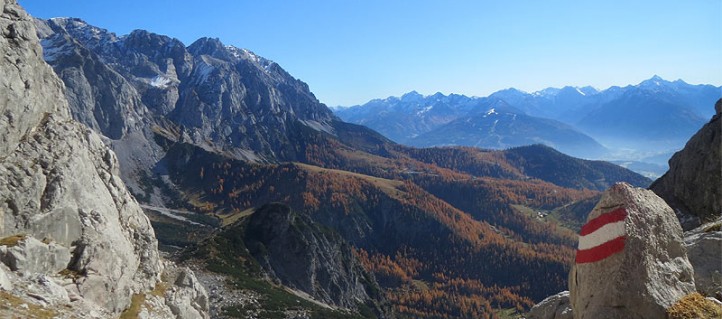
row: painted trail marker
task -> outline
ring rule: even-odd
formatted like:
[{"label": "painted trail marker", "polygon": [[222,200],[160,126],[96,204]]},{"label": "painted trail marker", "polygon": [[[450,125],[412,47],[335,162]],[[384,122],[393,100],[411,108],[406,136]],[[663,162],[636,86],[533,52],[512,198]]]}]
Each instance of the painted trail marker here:
[{"label": "painted trail marker", "polygon": [[681,226],[672,209],[652,191],[618,182],[603,193],[598,203],[587,216],[586,223],[580,230],[575,262],[572,266],[569,277],[569,298],[575,319],[621,319],[666,318],[666,309],[688,294],[695,291],[692,268],[686,256]]},{"label": "painted trail marker", "polygon": [[579,264],[586,263],[597,262],[623,250],[625,245],[625,220],[627,213],[624,208],[619,208],[603,214],[591,220],[581,228],[578,247],[575,262]]}]

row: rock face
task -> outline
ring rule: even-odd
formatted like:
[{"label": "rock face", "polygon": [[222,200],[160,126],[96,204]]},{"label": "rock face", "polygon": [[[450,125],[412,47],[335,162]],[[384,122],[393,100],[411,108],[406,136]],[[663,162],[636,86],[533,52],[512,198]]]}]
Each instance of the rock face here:
[{"label": "rock face", "polygon": [[573,314],[569,298],[569,291],[564,291],[555,295],[548,297],[531,309],[526,318],[529,319],[573,319]]},{"label": "rock face", "polygon": [[722,99],[715,104],[716,113],[709,122],[703,127],[688,141],[683,150],[676,153],[669,161],[670,170],[649,187],[661,197],[677,212],[685,229],[690,229],[696,227],[700,224],[722,216],[722,154],[722,123],[721,116]]},{"label": "rock face", "polygon": [[262,58],[247,50],[224,45],[218,39],[202,38],[187,47],[178,40],[139,29],[121,37],[73,18],[56,18],[37,22],[46,58],[65,83],[73,117],[113,140],[120,140],[135,131],[155,126],[180,128],[179,136],[188,142],[210,149],[232,153],[242,158],[257,160],[294,159],[297,151],[289,147],[296,124],[324,131],[333,131],[332,122],[336,119],[332,112],[315,98],[306,84],[292,77],[275,63]]},{"label": "rock face", "polygon": [[695,291],[692,267],[688,261],[682,237],[682,230],[671,208],[651,191],[632,187],[620,182],[605,192],[580,232],[579,249],[569,277],[570,297],[575,319],[604,318],[664,318],[666,309],[683,297]]},{"label": "rock face", "polygon": [[[41,294],[60,295],[59,303],[83,300],[67,307],[80,310],[79,303],[95,309],[96,313],[117,314],[129,306],[132,295],[150,291],[159,281],[163,267],[157,249],[157,242],[149,221],[121,181],[116,156],[102,141],[98,134],[71,119],[61,82],[42,58],[42,52],[33,21],[14,0],[0,0],[2,11],[0,18],[0,54],[5,57],[0,63],[0,192],[0,239],[1,260],[14,272],[3,271],[10,279],[26,283],[35,275],[45,276],[39,289],[27,284],[15,284],[12,292],[20,297]],[[58,271],[74,274],[69,282],[58,275]],[[85,317],[79,311],[75,316]]]},{"label": "rock face", "polygon": [[0,54],[4,57],[0,67],[0,113],[0,156],[5,157],[17,147],[23,137],[30,132],[50,113],[67,115],[67,104],[58,100],[63,94],[62,85],[53,72],[42,60],[42,50],[38,42],[31,18],[13,1],[3,0],[0,4],[2,8],[2,16],[0,16],[0,29],[2,33],[0,40]]},{"label": "rock face", "polygon": [[106,137],[105,141],[116,153],[122,168],[121,176],[127,187],[143,202],[156,206],[175,205],[174,195],[163,191],[177,188],[169,182],[164,141],[181,142],[234,158],[258,162],[301,161],[307,154],[305,144],[310,137],[341,135],[340,122],[327,107],[318,101],[305,83],[294,78],[275,63],[246,50],[224,45],[218,39],[202,38],[188,46],[176,39],[142,30],[136,30],[127,35],[119,36],[75,18],[56,18],[48,20],[35,20],[44,50],[44,57],[64,82],[72,117]]},{"label": "rock face", "polygon": [[353,254],[350,247],[341,237],[329,230],[323,230],[306,215],[296,214],[287,206],[279,204],[269,204],[258,209],[250,218],[244,240],[251,254],[272,277],[277,278],[285,285],[305,292],[321,301],[345,308],[356,308],[358,303],[370,299],[369,292],[376,283],[368,281],[369,276]]},{"label": "rock face", "polygon": [[722,217],[716,221],[705,224],[691,231],[686,232],[684,238],[687,249],[688,258],[694,269],[694,277],[697,290],[704,295],[717,298],[722,301],[722,231],[719,226],[722,226]]}]

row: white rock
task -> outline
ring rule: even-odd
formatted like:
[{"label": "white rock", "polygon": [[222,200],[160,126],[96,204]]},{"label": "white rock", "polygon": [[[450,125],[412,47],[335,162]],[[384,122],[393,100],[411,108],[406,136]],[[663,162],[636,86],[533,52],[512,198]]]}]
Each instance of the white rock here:
[{"label": "white rock", "polygon": [[8,266],[11,270],[29,274],[53,274],[65,269],[70,261],[71,255],[69,249],[55,243],[46,244],[31,236],[28,236],[18,242],[15,246],[9,247],[4,255],[0,256],[0,260]]},{"label": "white rock", "polygon": [[38,298],[42,299],[46,304],[52,305],[56,305],[68,303],[70,299],[67,291],[50,277],[46,275],[35,275],[28,287],[28,294],[31,294]]},{"label": "white rock", "polygon": [[166,293],[166,303],[172,312],[180,319],[203,319],[208,318],[209,301],[207,293],[205,289],[196,277],[192,270],[186,267],[176,270],[177,274],[174,283],[177,289],[169,289]]},{"label": "white rock", "polygon": [[685,233],[685,244],[687,248],[688,257],[694,269],[694,277],[697,290],[704,295],[718,298],[722,298],[722,230],[720,230],[718,225],[722,222],[722,218],[721,220],[703,225],[689,232]]},{"label": "white rock", "polygon": [[5,266],[4,264],[0,264],[0,289],[4,290],[9,291],[13,289],[13,284],[9,274],[10,273],[10,269]]},{"label": "white rock", "polygon": [[609,255],[602,250],[593,250],[596,255],[588,254],[586,256],[607,257],[593,262],[580,262],[580,251],[577,252],[577,262],[572,268],[569,279],[570,297],[575,319],[608,318],[665,318],[667,308],[686,295],[695,291],[692,267],[688,260],[682,238],[682,229],[672,209],[660,198],[651,191],[632,187],[627,184],[621,183],[613,186],[604,193],[600,201],[589,215],[587,223],[604,214],[621,208],[627,211],[621,222],[621,228],[600,228],[586,236],[580,237],[580,246],[605,247],[594,245],[607,241],[607,235],[616,235],[615,231],[621,230],[621,235],[626,237],[619,252]]},{"label": "white rock", "polygon": [[573,319],[573,314],[569,298],[569,291],[564,291],[555,295],[548,297],[533,307],[527,315],[527,319]]}]

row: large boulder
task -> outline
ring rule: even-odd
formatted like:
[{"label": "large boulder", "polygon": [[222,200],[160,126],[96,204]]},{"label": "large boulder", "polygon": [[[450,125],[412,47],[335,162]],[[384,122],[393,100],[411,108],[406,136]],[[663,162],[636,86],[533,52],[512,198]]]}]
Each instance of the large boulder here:
[{"label": "large boulder", "polygon": [[174,315],[179,319],[201,319],[208,318],[209,302],[209,298],[207,293],[196,277],[192,270],[186,267],[179,268],[169,264],[166,272],[166,276],[175,277],[173,281],[174,286],[165,293],[166,304]]},{"label": "large boulder", "polygon": [[722,98],[715,105],[716,113],[709,122],[705,125],[690,139],[682,150],[674,154],[669,161],[670,168],[668,172],[653,183],[650,188],[667,202],[678,214],[685,230],[691,229],[722,216],[722,154],[722,122],[720,110],[722,110]]},{"label": "large boulder", "polygon": [[532,307],[526,318],[529,319],[573,319],[573,312],[570,304],[569,291],[564,291],[555,295],[548,297],[541,302]]},{"label": "large boulder", "polygon": [[697,289],[703,295],[717,298],[722,301],[722,217],[717,221],[705,224],[691,231],[685,233],[685,243],[689,260],[694,268],[694,277]]},{"label": "large boulder", "polygon": [[634,187],[620,182],[607,190],[587,218],[587,222],[581,229],[576,259],[569,276],[570,297],[575,319],[610,318],[664,318],[667,309],[683,297],[695,291],[693,270],[687,258],[680,225],[672,209],[660,198],[651,191]]},{"label": "large boulder", "polygon": [[12,236],[9,244],[0,241],[0,260],[5,264],[13,271],[17,271],[28,274],[31,273],[56,273],[66,268],[71,259],[71,255],[69,249],[53,242],[47,243],[42,242],[31,236]]}]

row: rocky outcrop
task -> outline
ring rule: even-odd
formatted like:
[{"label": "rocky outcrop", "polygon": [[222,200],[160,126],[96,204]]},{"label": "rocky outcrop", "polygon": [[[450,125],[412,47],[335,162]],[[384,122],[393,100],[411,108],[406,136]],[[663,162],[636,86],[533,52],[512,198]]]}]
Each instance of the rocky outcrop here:
[{"label": "rocky outcrop", "polygon": [[49,113],[58,114],[67,114],[67,104],[57,99],[63,95],[61,83],[50,68],[42,61],[42,49],[38,42],[32,20],[14,1],[4,0],[0,4],[2,8],[2,14],[0,18],[0,29],[2,33],[0,40],[0,53],[3,57],[0,69],[0,135],[0,158],[5,157],[13,151],[27,134],[31,133]]},{"label": "rocky outcrop", "polygon": [[569,298],[569,291],[564,291],[549,297],[534,306],[530,311],[526,317],[526,319],[573,319],[573,314]]},{"label": "rocky outcrop", "polygon": [[5,57],[0,63],[0,163],[0,239],[0,259],[10,267],[2,270],[11,284],[2,283],[3,288],[13,288],[5,300],[29,298],[38,308],[62,305],[63,311],[51,308],[45,309],[74,317],[107,317],[121,312],[131,304],[131,296],[144,293],[157,286],[163,268],[150,222],[119,178],[119,165],[114,153],[102,142],[99,135],[70,118],[62,84],[42,58],[42,52],[33,21],[14,0],[0,0],[2,11],[0,18],[0,54]]},{"label": "rocky outcrop", "polygon": [[44,243],[30,236],[16,236],[10,237],[10,241],[15,243],[0,246],[0,260],[13,271],[17,271],[21,273],[55,273],[59,272],[67,267],[71,257],[69,249],[53,242]]},{"label": "rocky outcrop", "polygon": [[684,238],[685,243],[689,260],[694,269],[694,277],[697,291],[706,296],[713,297],[722,301],[722,218],[717,221],[705,224],[693,230],[686,232]]},{"label": "rocky outcrop", "polygon": [[339,236],[329,229],[323,229],[306,215],[296,214],[287,206],[279,204],[269,204],[260,208],[250,217],[244,239],[250,253],[270,275],[289,287],[300,290],[323,302],[345,308],[355,309],[359,303],[371,299],[371,291],[377,283],[369,281],[370,276],[363,268],[347,243]]},{"label": "rocky outcrop", "polygon": [[[120,139],[131,131],[135,131],[141,128],[148,111],[142,103],[139,95],[133,86],[122,76],[104,63],[101,57],[85,47],[69,35],[65,28],[81,28],[87,25],[75,19],[55,19],[53,20],[36,20],[40,36],[44,38],[42,42],[44,49],[44,59],[53,65],[58,76],[67,84],[65,94],[69,102],[71,113],[73,118],[100,133],[112,139]],[[97,30],[98,34],[108,33]]]},{"label": "rocky outcrop", "polygon": [[[120,311],[127,307],[133,292],[151,289],[157,280],[161,269],[156,240],[151,225],[136,202],[128,193],[118,175],[118,164],[113,153],[103,144],[98,135],[74,121],[50,115],[45,123],[39,127],[9,156],[0,164],[0,202],[5,203],[1,236],[29,233],[38,238],[49,238],[73,251],[68,269],[85,275],[78,282],[78,292],[83,296],[112,311]],[[108,291],[108,287],[115,287],[114,291]]]},{"label": "rocky outcrop", "polygon": [[619,183],[607,190],[590,214],[580,232],[579,247],[569,278],[570,297],[575,319],[604,318],[664,318],[667,309],[683,297],[695,291],[692,267],[688,261],[682,237],[682,230],[671,208],[660,198],[650,191]]},{"label": "rocky outcrop", "polygon": [[716,113],[709,122],[705,125],[690,139],[682,150],[674,154],[669,161],[670,170],[649,187],[667,202],[676,212],[679,216],[684,229],[690,229],[698,226],[702,223],[710,221],[722,216],[722,150],[722,116],[720,112],[722,108],[722,99],[715,104]]},{"label": "rocky outcrop", "polygon": [[165,293],[165,301],[173,314],[179,319],[201,319],[206,317],[210,306],[207,293],[196,277],[193,271],[185,267],[180,268],[169,262],[166,269],[166,276],[171,279],[170,283],[174,285]]},{"label": "rocky outcrop", "polygon": [[[261,206],[248,216],[244,216],[197,244],[183,251],[181,257],[183,264],[195,269],[202,281],[210,287],[210,297],[213,301],[212,314],[219,317],[227,316],[229,309],[237,309],[234,315],[268,317],[281,310],[291,317],[291,313],[306,313],[303,317],[349,316],[354,317],[360,314],[366,317],[386,318],[391,312],[373,275],[365,270],[350,245],[334,231],[312,221],[308,215],[297,213],[284,204],[276,203]],[[225,282],[238,282],[229,286]]]}]

